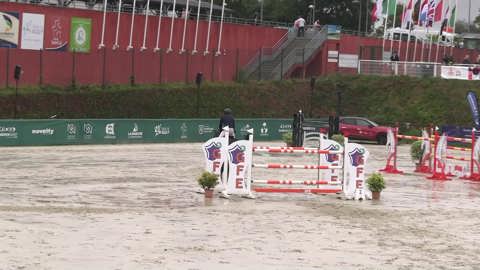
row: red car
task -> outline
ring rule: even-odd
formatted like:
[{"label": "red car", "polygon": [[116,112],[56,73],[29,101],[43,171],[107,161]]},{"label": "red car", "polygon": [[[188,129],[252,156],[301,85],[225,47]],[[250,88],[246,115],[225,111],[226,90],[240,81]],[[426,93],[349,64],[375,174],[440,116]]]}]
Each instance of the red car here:
[{"label": "red car", "polygon": [[374,122],[368,119],[359,117],[340,117],[340,123],[339,128],[341,134],[352,139],[363,140],[376,141],[380,144],[386,144],[387,140],[387,135],[388,127],[380,126]]}]

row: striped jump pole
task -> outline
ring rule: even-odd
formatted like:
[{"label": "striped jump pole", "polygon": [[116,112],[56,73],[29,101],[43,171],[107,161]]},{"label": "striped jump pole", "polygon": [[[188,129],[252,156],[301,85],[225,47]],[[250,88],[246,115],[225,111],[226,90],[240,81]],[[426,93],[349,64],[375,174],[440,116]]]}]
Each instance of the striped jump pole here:
[{"label": "striped jump pole", "polygon": [[274,185],[308,185],[337,185],[341,182],[337,181],[335,181],[317,180],[269,180],[254,180],[253,183],[263,184]]},{"label": "striped jump pole", "polygon": [[252,164],[252,167],[256,168],[277,169],[311,169],[322,170],[337,169],[341,169],[344,167],[340,166],[319,165],[302,165],[282,164]]},{"label": "striped jump pole", "polygon": [[314,154],[343,154],[343,152],[341,151],[333,151],[327,150],[313,149],[307,148],[299,149],[289,149],[281,147],[279,148],[262,148],[254,149],[254,152],[278,153],[293,153]]},{"label": "striped jump pole", "polygon": [[[431,159],[432,145],[430,142],[430,135],[427,130],[424,129],[422,132],[422,141],[423,139],[422,145],[424,148],[421,159],[414,172],[421,173],[430,173],[432,172],[431,165]],[[432,132],[431,129],[430,132]]]},{"label": "striped jump pole", "polygon": [[269,193],[295,193],[316,194],[334,194],[343,192],[342,188],[334,189],[335,188],[330,189],[314,188],[311,189],[307,188],[281,188],[261,187],[255,187],[252,189],[256,192]]}]

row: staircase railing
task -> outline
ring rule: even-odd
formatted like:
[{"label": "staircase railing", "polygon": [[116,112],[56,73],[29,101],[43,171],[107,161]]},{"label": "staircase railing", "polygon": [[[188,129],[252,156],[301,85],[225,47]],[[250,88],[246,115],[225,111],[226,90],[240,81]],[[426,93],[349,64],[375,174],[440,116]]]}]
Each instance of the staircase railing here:
[{"label": "staircase railing", "polygon": [[303,64],[311,58],[328,38],[328,29],[325,25],[321,30],[317,32],[307,44],[302,48],[294,49],[290,52],[282,59],[281,63],[276,66],[272,71],[271,76],[274,78],[279,78],[287,73],[291,67],[297,64]]}]

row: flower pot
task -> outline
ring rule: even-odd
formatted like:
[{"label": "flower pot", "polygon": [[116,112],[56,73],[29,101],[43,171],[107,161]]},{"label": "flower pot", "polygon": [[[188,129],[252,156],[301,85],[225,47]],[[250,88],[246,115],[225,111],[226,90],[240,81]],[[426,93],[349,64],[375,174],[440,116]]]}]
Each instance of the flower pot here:
[{"label": "flower pot", "polygon": [[206,189],[204,195],[205,193],[205,198],[213,198],[213,196],[214,190],[212,189]]},{"label": "flower pot", "polygon": [[380,192],[376,191],[372,191],[372,200],[379,200],[380,198]]}]

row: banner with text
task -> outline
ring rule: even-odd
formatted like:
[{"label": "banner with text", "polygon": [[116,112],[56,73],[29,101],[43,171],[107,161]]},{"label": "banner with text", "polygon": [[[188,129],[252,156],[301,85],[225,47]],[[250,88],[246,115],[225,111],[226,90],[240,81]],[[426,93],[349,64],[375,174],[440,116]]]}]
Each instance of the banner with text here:
[{"label": "banner with text", "polygon": [[68,18],[60,15],[49,15],[46,17],[45,28],[45,35],[44,46],[46,50],[65,51],[67,50],[70,28]]},{"label": "banner with text", "polygon": [[[0,120],[0,146],[47,145],[92,144],[146,143],[193,142],[204,142],[213,137],[217,134],[218,124],[218,119],[146,119],[92,119],[70,120],[50,119],[48,120]],[[291,132],[292,119],[237,119],[237,139],[244,139],[247,129],[254,128],[255,141],[268,141],[281,140],[283,132]]]},{"label": "banner with text", "polygon": [[455,66],[442,66],[441,69],[441,77],[445,79],[449,79],[470,80],[480,80],[480,67]]}]

